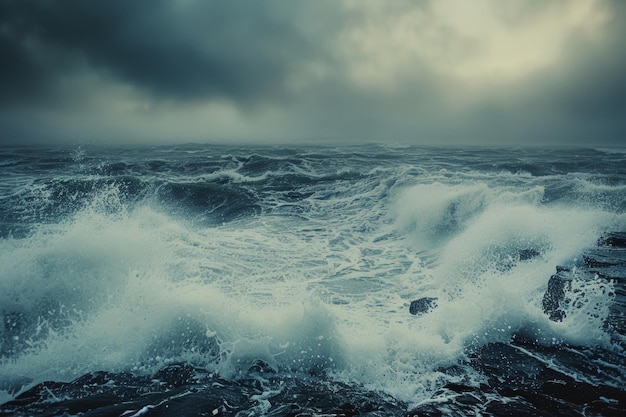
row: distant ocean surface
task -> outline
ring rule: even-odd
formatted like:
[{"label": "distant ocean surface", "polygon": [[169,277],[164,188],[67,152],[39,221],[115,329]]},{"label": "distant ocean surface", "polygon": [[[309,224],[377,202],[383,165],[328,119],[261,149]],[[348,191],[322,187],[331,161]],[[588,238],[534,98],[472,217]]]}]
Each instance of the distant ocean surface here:
[{"label": "distant ocean surface", "polygon": [[373,145],[336,147],[250,147],[186,145],[146,147],[0,148],[0,415],[87,415],[376,416],[429,415],[621,415],[626,408],[626,149],[436,148]]}]

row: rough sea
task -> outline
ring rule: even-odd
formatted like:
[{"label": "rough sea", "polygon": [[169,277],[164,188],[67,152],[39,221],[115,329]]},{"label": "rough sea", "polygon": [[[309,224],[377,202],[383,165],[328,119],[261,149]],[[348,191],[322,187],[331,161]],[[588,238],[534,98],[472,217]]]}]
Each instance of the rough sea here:
[{"label": "rough sea", "polygon": [[462,416],[624,416],[626,406],[626,149],[434,148],[408,146],[280,147],[186,145],[143,147],[0,148],[0,416]]}]

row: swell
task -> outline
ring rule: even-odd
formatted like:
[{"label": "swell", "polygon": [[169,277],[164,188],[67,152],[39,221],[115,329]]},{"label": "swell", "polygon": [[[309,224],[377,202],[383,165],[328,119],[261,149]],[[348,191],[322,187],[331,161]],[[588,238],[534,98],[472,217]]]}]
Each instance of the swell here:
[{"label": "swell", "polygon": [[274,208],[292,206],[318,192],[325,194],[339,183],[358,182],[364,177],[358,170],[347,169],[336,161],[313,156],[303,157],[297,154],[285,156],[266,156],[255,153],[244,155],[219,154],[200,151],[190,154],[178,151],[167,155],[168,159],[144,158],[140,152],[109,151],[98,157],[88,157],[85,151],[75,152],[48,150],[49,156],[5,152],[2,156],[6,161],[3,167],[8,172],[0,201],[1,237],[10,235],[23,236],[33,225],[57,223],[71,218],[106,190],[115,188],[122,204],[131,208],[143,205],[159,206],[164,212],[181,219],[193,220],[205,225],[221,223],[256,215]]},{"label": "swell", "polygon": [[[597,298],[562,322],[552,322],[542,309],[542,297],[555,266],[567,263],[606,231],[624,229],[623,167],[614,156],[578,151],[561,157],[594,159],[559,164],[557,153],[513,154],[509,151],[357,148],[353,149],[248,149],[190,146],[186,147],[72,152],[53,150],[48,156],[12,151],[1,167],[7,175],[0,202],[4,230],[0,245],[0,305],[3,317],[1,356],[5,381],[15,381],[16,392],[46,379],[65,380],[99,370],[125,375],[151,375],[179,361],[204,369],[232,382],[261,362],[278,375],[307,375],[389,393],[401,402],[420,402],[447,383],[467,382],[478,375],[471,366],[459,374],[454,371],[470,354],[498,354],[484,346],[501,346],[522,335],[534,345],[556,350],[569,345],[591,349],[600,340],[608,352],[614,348],[603,327],[610,298],[601,298],[603,287],[592,280],[584,290]],[[408,313],[411,301],[422,297],[437,298],[437,307],[419,318]]]}]

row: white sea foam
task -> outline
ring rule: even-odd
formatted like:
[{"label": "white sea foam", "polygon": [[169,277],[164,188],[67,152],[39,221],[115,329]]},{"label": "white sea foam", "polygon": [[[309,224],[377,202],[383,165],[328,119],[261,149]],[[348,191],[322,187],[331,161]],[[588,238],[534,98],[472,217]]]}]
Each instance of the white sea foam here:
[{"label": "white sea foam", "polygon": [[[556,265],[571,262],[583,247],[592,245],[601,232],[625,226],[624,217],[592,208],[542,207],[543,186],[521,189],[477,183],[448,185],[433,183],[405,187],[382,183],[355,196],[347,196],[344,189],[327,191],[335,198],[311,202],[315,215],[308,218],[261,215],[210,227],[178,222],[150,203],[127,208],[115,186],[106,187],[68,221],[42,226],[29,237],[0,240],[0,305],[15,318],[15,334],[5,328],[2,338],[18,337],[15,351],[5,351],[0,378],[7,381],[27,377],[35,384],[45,379],[68,380],[92,370],[152,372],[165,364],[184,360],[213,370],[228,378],[237,378],[259,359],[276,369],[288,372],[330,372],[334,377],[391,393],[397,398],[413,402],[426,397],[450,377],[438,371],[438,367],[456,363],[471,348],[491,341],[506,341],[521,329],[547,344],[553,339],[593,344],[604,337],[601,324],[606,312],[606,300],[599,296],[606,288],[587,283],[590,300],[561,323],[551,323],[541,309],[541,296]],[[424,296],[438,297],[437,308],[418,318],[407,313],[410,300]]]}]

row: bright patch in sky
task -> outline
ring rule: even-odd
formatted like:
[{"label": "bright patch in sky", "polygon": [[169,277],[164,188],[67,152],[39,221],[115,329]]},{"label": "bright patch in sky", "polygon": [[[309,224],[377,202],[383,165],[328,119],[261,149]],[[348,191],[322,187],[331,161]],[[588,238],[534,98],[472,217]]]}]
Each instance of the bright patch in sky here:
[{"label": "bright patch in sky", "polygon": [[596,36],[611,16],[598,0],[554,1],[523,1],[476,0],[470,1],[442,0],[435,2],[417,4],[422,6],[387,4],[379,2],[346,2],[347,9],[362,10],[363,20],[348,28],[342,36],[341,51],[347,57],[349,74],[358,85],[393,90],[408,80],[420,78],[425,74],[432,73],[462,81],[482,82],[511,81],[527,76],[535,70],[557,64],[574,36]]}]

